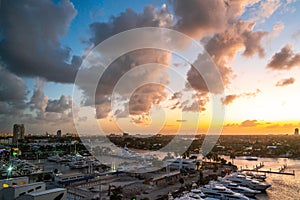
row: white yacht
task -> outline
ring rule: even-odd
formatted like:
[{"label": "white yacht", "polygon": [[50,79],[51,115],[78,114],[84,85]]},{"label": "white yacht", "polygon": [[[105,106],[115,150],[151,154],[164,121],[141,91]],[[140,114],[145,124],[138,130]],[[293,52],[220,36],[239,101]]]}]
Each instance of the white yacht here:
[{"label": "white yacht", "polygon": [[198,189],[192,189],[191,192],[192,193],[197,195],[201,197],[201,198],[205,198],[206,197],[204,193],[203,194],[202,190]]},{"label": "white yacht", "polygon": [[254,179],[260,180],[261,181],[265,181],[266,177],[267,179],[266,175],[262,174],[256,174],[251,172],[247,172],[245,175],[250,177]]},{"label": "white yacht", "polygon": [[261,193],[261,192],[257,190],[253,190],[247,187],[244,187],[230,181],[222,178],[218,178],[218,182],[227,188],[232,190],[232,191],[243,194],[246,196],[250,197],[254,197],[257,194]]},{"label": "white yacht", "polygon": [[224,186],[213,184],[211,183],[210,185],[206,185],[202,187],[201,188],[201,189],[206,196],[215,198],[231,200],[235,199],[244,200],[248,200],[250,199],[242,194],[234,192],[233,191],[229,189]]},{"label": "white yacht", "polygon": [[228,176],[227,175],[226,179],[238,184],[242,186],[249,187],[250,189],[264,191],[270,187],[271,187],[271,184],[266,183],[257,181],[258,180],[248,179],[250,178],[243,176],[245,175],[233,174],[232,174]]},{"label": "white yacht", "polygon": [[197,199],[202,200],[204,199],[199,196],[199,195],[191,193],[191,192],[189,193],[185,191],[181,197],[178,197],[174,199],[177,200],[193,200]]}]

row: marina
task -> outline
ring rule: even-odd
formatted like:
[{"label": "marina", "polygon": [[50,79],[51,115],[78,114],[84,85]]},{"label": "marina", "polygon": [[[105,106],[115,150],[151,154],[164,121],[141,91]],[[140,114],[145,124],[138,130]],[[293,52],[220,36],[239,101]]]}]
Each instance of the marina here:
[{"label": "marina", "polygon": [[[166,165],[169,166],[165,171],[161,170],[143,175],[127,172],[126,167],[122,162],[114,163],[114,157],[108,157],[101,162],[90,156],[72,155],[64,155],[64,157],[56,156],[51,156],[47,159],[31,160],[27,160],[15,159],[10,162],[3,162],[3,166],[13,163],[20,174],[10,174],[11,177],[16,176],[22,176],[23,173],[21,167],[22,165],[30,166],[39,173],[53,175],[53,183],[48,181],[46,185],[50,189],[57,187],[61,187],[66,188],[67,192],[68,200],[105,197],[112,191],[122,187],[125,195],[127,192],[129,196],[140,190],[139,195],[135,195],[139,199],[149,196],[153,199],[164,199],[168,194],[168,198],[181,199],[179,198],[206,199],[214,198],[223,199],[247,199],[251,198],[260,199],[277,199],[272,196],[278,182],[274,181],[274,176],[293,175],[299,181],[299,167],[296,171],[293,167],[300,164],[298,160],[284,159],[259,158],[256,160],[248,160],[241,157],[237,157],[233,160],[239,172],[223,174],[222,171],[230,169],[225,167],[219,162],[211,162],[199,160],[204,178],[212,177],[208,183],[203,185],[199,185],[199,174],[196,170],[197,166],[196,160],[180,158],[165,160]],[[189,190],[183,190],[178,193],[175,188],[181,188],[183,185],[178,182],[183,177],[185,187],[193,188]],[[168,156],[167,152],[157,156],[162,158]],[[167,170],[175,170],[181,168],[187,170],[186,172]],[[213,166],[218,166],[219,170],[214,173]],[[278,171],[270,171],[270,169],[278,168]],[[29,175],[30,182],[35,181]],[[224,160],[231,158],[224,156]],[[253,168],[247,168],[253,164]],[[28,168],[23,168],[25,172]],[[294,171],[290,174],[288,171]],[[223,193],[219,192],[223,189]],[[110,163],[108,165],[103,163]],[[73,166],[78,165],[78,167]]]}]

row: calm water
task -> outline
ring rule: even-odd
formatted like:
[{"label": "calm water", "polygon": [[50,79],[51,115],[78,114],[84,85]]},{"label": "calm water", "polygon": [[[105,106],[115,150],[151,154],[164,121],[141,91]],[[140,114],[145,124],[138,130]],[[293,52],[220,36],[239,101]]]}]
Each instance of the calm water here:
[{"label": "calm water", "polygon": [[[272,184],[271,188],[267,189],[266,194],[257,195],[257,199],[262,200],[285,200],[294,199],[292,200],[300,199],[300,160],[296,160],[281,158],[259,158],[258,161],[248,161],[241,157],[237,157],[233,163],[239,167],[247,168],[245,167],[252,168],[256,165],[259,165],[260,162],[264,162],[265,167],[261,169],[271,170],[270,168],[274,171],[278,171],[280,166],[287,164],[288,168],[287,167],[286,172],[290,172],[295,171],[295,176],[286,175],[268,174],[266,181]],[[230,160],[229,157],[224,157],[225,159]]]}]

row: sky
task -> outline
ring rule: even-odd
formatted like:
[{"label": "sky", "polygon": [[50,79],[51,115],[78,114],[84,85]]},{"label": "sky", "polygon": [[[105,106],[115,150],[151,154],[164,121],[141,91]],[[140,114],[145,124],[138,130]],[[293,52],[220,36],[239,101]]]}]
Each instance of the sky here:
[{"label": "sky", "polygon": [[[293,134],[295,128],[300,127],[300,97],[299,93],[300,83],[300,23],[300,2],[295,0],[166,0],[133,0],[127,1],[89,0],[85,1],[75,0],[14,1],[2,0],[0,4],[0,133],[10,133],[14,123],[25,123],[26,134],[35,134],[54,133],[60,128],[64,133],[95,134],[101,132],[106,134],[128,132],[134,134],[185,134],[200,133],[205,134],[208,130],[229,134]],[[119,56],[106,68],[101,77],[97,77],[105,59],[109,60],[112,55],[125,47],[139,43],[155,36],[154,32],[136,35],[131,41],[113,39],[125,31],[148,27],[162,28],[182,34],[185,40],[177,40],[171,37],[150,41],[153,46],[162,45],[169,41],[165,46],[173,51],[146,48],[128,52]],[[101,44],[109,40],[112,51],[100,49]],[[204,52],[194,52],[193,44],[199,45]],[[94,90],[90,86],[93,79],[98,80]],[[185,60],[183,54],[188,55],[194,60]],[[76,81],[83,76],[84,80],[79,85]]]}]

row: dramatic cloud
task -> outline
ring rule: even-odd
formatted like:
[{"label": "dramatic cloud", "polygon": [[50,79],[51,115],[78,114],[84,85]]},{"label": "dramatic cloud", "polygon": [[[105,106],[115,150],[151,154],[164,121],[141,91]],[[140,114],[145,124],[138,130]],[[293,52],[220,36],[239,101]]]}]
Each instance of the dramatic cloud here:
[{"label": "dramatic cloud", "polygon": [[[244,50],[243,55],[248,57],[253,55],[257,53],[260,57],[264,57],[264,50],[261,44],[261,40],[269,33],[261,31],[253,32],[254,23],[250,23],[241,21],[239,21],[232,25],[228,27],[227,30],[221,33],[217,34],[208,41],[205,46],[206,49],[211,56],[218,68],[223,80],[223,83],[225,87],[229,84],[232,77],[232,70],[230,64],[235,58],[237,51]],[[202,92],[208,92],[207,87],[202,77],[197,72],[195,69],[191,68],[187,75],[188,75],[188,80],[191,86],[195,89]],[[207,74],[211,74],[210,70],[212,69],[212,66],[209,66],[207,62],[205,65],[206,58],[205,60],[200,54],[196,62],[198,65],[203,66],[200,73]],[[211,78],[210,82],[215,84],[211,87],[215,90],[209,92],[216,93],[220,92],[222,87],[222,83],[213,80],[217,76],[207,76]]]},{"label": "dramatic cloud", "polygon": [[[25,97],[21,99],[16,99],[10,98],[10,100],[0,101],[0,126],[2,127],[2,131],[4,130],[10,132],[14,123],[24,123],[28,132],[33,132],[40,133],[41,130],[50,131],[48,130],[56,131],[58,128],[70,130],[74,130],[73,120],[72,115],[72,111],[70,105],[70,98],[63,95],[57,100],[48,100],[48,96],[44,92],[44,88],[45,82],[41,80],[37,80],[33,93],[30,99],[26,101]],[[16,77],[15,78],[14,82],[19,83],[20,78]],[[23,86],[18,89],[23,88],[24,90]],[[0,96],[2,96],[1,91]]]},{"label": "dramatic cloud", "polygon": [[291,45],[287,45],[283,47],[280,52],[276,53],[272,58],[270,62],[268,63],[267,67],[276,70],[288,70],[294,67],[296,67],[300,66],[300,53],[294,53]]},{"label": "dramatic cloud", "polygon": [[167,95],[166,96],[165,90],[164,92],[165,87],[161,85],[151,84],[150,85],[146,85],[137,89],[133,94],[130,99],[129,110],[129,114],[134,115],[142,115],[148,112],[154,104],[158,104],[165,99]]},{"label": "dramatic cloud", "polygon": [[46,84],[42,81],[38,80],[36,84],[34,89],[33,94],[29,103],[32,110],[37,110],[38,114],[37,118],[40,119],[44,118],[44,113],[47,106],[48,98],[44,93],[44,84]]},{"label": "dramatic cloud", "polygon": [[173,5],[175,14],[178,18],[178,21],[175,27],[178,30],[192,37],[200,38],[206,35],[222,32],[242,15],[247,7],[253,5],[260,0],[230,0],[226,1],[222,0],[191,0],[187,1],[175,0],[171,0]]},{"label": "dramatic cloud", "polygon": [[[168,75],[159,70],[149,67],[137,71],[127,77],[130,81],[120,86],[117,91],[122,98],[120,100],[130,100],[129,104],[123,103],[117,111],[117,117],[127,117],[131,115],[133,120],[139,123],[142,119],[147,119],[147,115],[151,109],[152,105],[157,104],[166,97],[165,86],[149,84],[142,87],[135,91],[131,97],[128,96],[133,85],[144,81],[149,82],[159,82],[163,85],[168,85]],[[101,119],[107,117],[111,111],[111,101],[110,97],[118,81],[128,72],[137,66],[149,63],[155,63],[162,64],[166,66],[170,66],[170,61],[171,53],[160,50],[145,49],[128,53],[120,57],[109,66],[104,73],[98,85],[95,101],[96,104],[97,118]],[[157,9],[152,6],[145,6],[143,13],[137,13],[131,9],[128,9],[117,16],[113,16],[108,23],[102,23],[96,22],[90,25],[92,36],[89,41],[95,46],[112,35],[134,28],[151,26],[152,27],[171,27],[173,24],[173,16],[168,13],[165,6],[159,9]],[[87,98],[85,104],[89,106],[90,98],[94,94],[87,88],[82,88]],[[125,108],[129,105],[129,110]]]},{"label": "dramatic cloud", "polygon": [[281,87],[290,85],[294,83],[295,81],[295,80],[292,76],[291,78],[283,79],[277,82],[276,85],[277,87]]},{"label": "dramatic cloud", "polygon": [[68,129],[73,129],[72,111],[70,106],[71,100],[63,95],[57,100],[49,100],[48,96],[44,92],[44,88],[45,82],[41,81],[42,80],[37,80],[33,94],[29,103],[28,104],[32,112],[32,116],[27,116],[23,120],[26,122],[30,121],[31,124],[38,125],[42,125],[47,127],[50,129],[56,128],[59,126],[68,127]]},{"label": "dramatic cloud", "polygon": [[261,92],[259,89],[256,89],[256,91],[251,93],[234,94],[228,95],[224,98],[221,99],[221,100],[224,105],[228,105],[232,103],[237,99],[241,97],[254,97]]},{"label": "dramatic cloud", "polygon": [[223,100],[222,98],[222,102],[224,105],[228,105],[232,103],[234,103],[232,102],[240,96],[238,95],[233,94],[231,95],[227,95]]},{"label": "dramatic cloud", "polygon": [[[223,82],[217,81],[217,77],[213,71],[213,67],[203,55],[199,55],[198,58],[193,65],[202,66],[200,75],[195,68],[191,67],[187,74],[187,79],[191,87],[199,93],[198,95],[202,96],[201,107],[203,106],[203,98],[208,100],[207,96],[208,92],[216,94],[221,93],[223,88],[229,85],[233,75],[232,76],[233,71],[230,65],[234,60],[239,51],[243,51],[242,55],[248,57],[258,54],[260,58],[264,57],[265,53],[264,49],[261,44],[262,39],[268,35],[268,33],[263,31],[254,31],[255,23],[246,22],[238,19],[245,11],[246,7],[256,4],[258,1],[254,0],[250,1],[239,0],[235,1],[225,1],[221,0],[203,1],[194,0],[186,2],[187,1],[174,0],[173,2],[175,11],[175,15],[179,18],[176,28],[192,37],[201,38],[205,48],[212,58],[218,69],[223,80]],[[202,76],[203,74],[210,85],[210,92],[208,88]],[[196,108],[196,103],[193,102],[191,107]],[[209,34],[210,36],[206,38],[202,37]],[[199,110],[195,109],[186,109],[189,110]]]},{"label": "dramatic cloud", "polygon": [[260,122],[259,124],[257,120],[246,120],[244,121],[240,124],[240,126],[245,127],[254,127],[260,124]]},{"label": "dramatic cloud", "polygon": [[23,80],[15,75],[0,67],[0,101],[5,102],[21,102],[25,100],[26,99],[27,89],[25,84]]},{"label": "dramatic cloud", "polygon": [[90,28],[92,35],[90,42],[95,45],[112,36],[121,32],[135,28],[144,27],[171,27],[173,24],[173,16],[167,12],[165,5],[161,9],[157,9],[152,6],[145,6],[143,13],[137,13],[130,8],[116,16],[112,16],[109,23],[103,23],[97,22],[90,24]]},{"label": "dramatic cloud", "polygon": [[71,97],[69,96],[62,95],[59,100],[48,100],[48,103],[46,108],[46,112],[54,112],[61,113],[69,109],[71,109],[72,103]]},{"label": "dramatic cloud", "polygon": [[178,30],[193,37],[197,37],[197,35],[200,35],[222,31],[226,27],[227,23],[226,18],[227,20],[226,13],[226,5],[223,0],[211,0],[207,1],[191,0],[188,1],[174,0],[173,3],[175,14],[179,19],[176,26]]},{"label": "dramatic cloud", "polygon": [[67,47],[62,47],[60,43],[61,37],[65,36],[70,23],[77,13],[72,3],[67,0],[64,0],[56,4],[50,0],[36,1],[25,0],[23,1],[2,1],[0,8],[0,24],[1,28],[0,37],[0,61],[4,62],[4,67],[18,75],[29,77],[42,77],[49,81],[66,83],[70,83],[74,81],[77,69],[81,63],[81,59],[76,56],[71,57],[71,49]]}]

